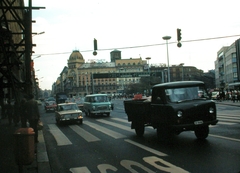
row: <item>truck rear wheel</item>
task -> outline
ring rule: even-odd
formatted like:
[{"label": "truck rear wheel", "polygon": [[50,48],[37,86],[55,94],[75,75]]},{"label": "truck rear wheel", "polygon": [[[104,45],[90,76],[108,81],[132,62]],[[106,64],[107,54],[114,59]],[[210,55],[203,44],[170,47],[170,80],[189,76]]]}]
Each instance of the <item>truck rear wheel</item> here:
[{"label": "truck rear wheel", "polygon": [[195,132],[195,136],[199,139],[206,139],[208,137],[209,131],[209,126],[204,126],[196,128],[194,132]]},{"label": "truck rear wheel", "polygon": [[145,128],[143,123],[139,122],[137,122],[135,127],[135,131],[137,135],[137,136],[142,137],[144,133]]}]

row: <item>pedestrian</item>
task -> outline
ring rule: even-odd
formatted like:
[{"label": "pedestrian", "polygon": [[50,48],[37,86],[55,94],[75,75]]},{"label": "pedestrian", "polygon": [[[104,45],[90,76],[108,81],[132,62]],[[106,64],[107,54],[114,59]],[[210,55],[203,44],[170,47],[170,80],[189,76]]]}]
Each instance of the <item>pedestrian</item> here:
[{"label": "pedestrian", "polygon": [[29,123],[29,126],[34,129],[35,135],[34,137],[35,143],[38,143],[38,130],[37,128],[38,122],[40,118],[39,110],[38,108],[38,104],[36,100],[34,98],[33,94],[30,94],[29,96],[29,100],[25,103],[26,113],[27,119]]},{"label": "pedestrian", "polygon": [[19,112],[20,114],[21,126],[22,128],[26,128],[27,126],[27,119],[26,112],[26,108],[25,104],[27,100],[25,99],[27,98],[23,98],[20,103],[20,108]]},{"label": "pedestrian", "polygon": [[8,122],[10,126],[11,125],[13,120],[13,106],[11,104],[10,100],[8,100],[6,106],[5,105],[6,110],[6,114],[8,118]]}]

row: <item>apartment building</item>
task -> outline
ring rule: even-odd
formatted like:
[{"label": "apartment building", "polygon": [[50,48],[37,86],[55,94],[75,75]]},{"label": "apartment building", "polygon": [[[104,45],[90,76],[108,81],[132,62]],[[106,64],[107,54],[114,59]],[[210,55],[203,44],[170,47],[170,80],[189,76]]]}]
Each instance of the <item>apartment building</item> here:
[{"label": "apartment building", "polygon": [[217,58],[215,62],[215,77],[216,87],[220,89],[226,90],[235,89],[239,89],[240,83],[240,75],[239,71],[240,57],[240,53],[239,55],[240,49],[240,39],[237,40],[229,46],[222,47],[217,53]]}]

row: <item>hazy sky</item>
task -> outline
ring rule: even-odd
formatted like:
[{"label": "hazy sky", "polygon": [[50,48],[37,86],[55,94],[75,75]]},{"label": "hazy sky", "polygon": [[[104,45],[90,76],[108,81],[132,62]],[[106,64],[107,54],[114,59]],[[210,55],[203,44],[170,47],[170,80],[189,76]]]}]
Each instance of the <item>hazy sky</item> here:
[{"label": "hazy sky", "polygon": [[[46,7],[46,9],[37,10],[33,10],[33,20],[37,21],[33,25],[33,32],[39,33],[44,31],[44,34],[34,36],[33,41],[37,46],[32,49],[35,51],[33,58],[41,54],[41,57],[34,59],[35,68],[37,77],[42,78],[39,85],[43,89],[51,89],[52,85],[60,74],[73,50],[79,50],[83,56],[85,60],[96,59],[104,59],[110,63],[110,52],[114,49],[121,50],[123,59],[143,57],[141,58],[151,57],[150,64],[161,63],[167,63],[167,51],[165,43],[162,37],[167,35],[173,37],[169,41],[169,59],[170,65],[176,65],[183,63],[190,66],[194,66],[207,72],[209,70],[214,69],[214,62],[217,56],[217,52],[223,46],[230,46],[239,36],[220,39],[215,39],[202,41],[184,42],[185,41],[212,38],[236,35],[240,35],[239,0],[164,0],[67,0],[32,0],[33,6]],[[182,47],[178,48],[176,43],[177,39],[177,28],[182,29]],[[104,51],[99,50],[97,56],[93,56],[93,41],[95,37],[98,41],[98,49],[104,49]],[[126,48],[129,47],[143,46],[145,45],[154,45],[137,48]],[[27,7],[28,1],[24,0]]]}]

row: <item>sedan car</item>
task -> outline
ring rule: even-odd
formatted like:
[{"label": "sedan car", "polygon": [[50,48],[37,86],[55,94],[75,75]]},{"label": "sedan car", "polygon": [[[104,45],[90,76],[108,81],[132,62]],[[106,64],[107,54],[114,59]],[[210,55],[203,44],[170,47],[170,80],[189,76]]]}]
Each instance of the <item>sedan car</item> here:
[{"label": "sedan car", "polygon": [[58,104],[56,109],[55,116],[57,125],[58,124],[60,124],[64,122],[72,122],[82,124],[83,120],[82,111],[78,109],[78,107],[76,103],[60,103],[62,104]]},{"label": "sedan car", "polygon": [[46,112],[51,111],[55,111],[57,106],[55,101],[46,101],[44,107]]}]

